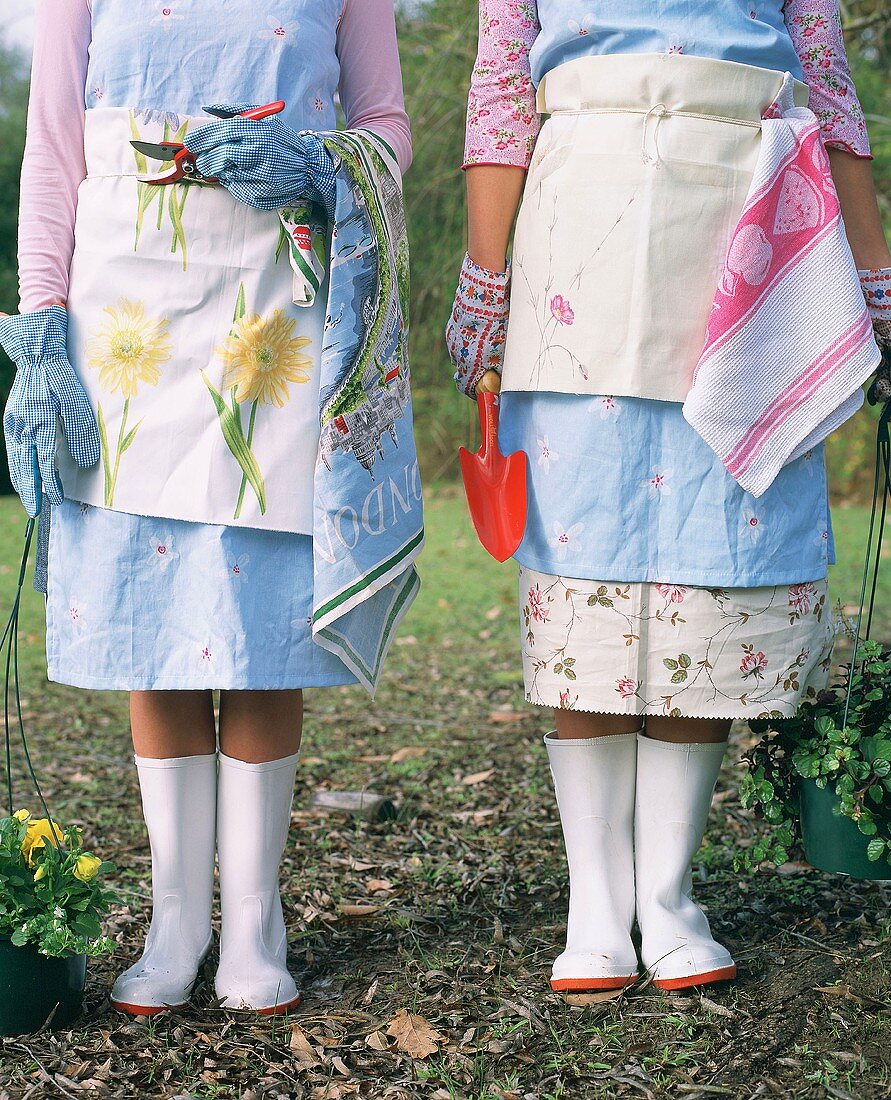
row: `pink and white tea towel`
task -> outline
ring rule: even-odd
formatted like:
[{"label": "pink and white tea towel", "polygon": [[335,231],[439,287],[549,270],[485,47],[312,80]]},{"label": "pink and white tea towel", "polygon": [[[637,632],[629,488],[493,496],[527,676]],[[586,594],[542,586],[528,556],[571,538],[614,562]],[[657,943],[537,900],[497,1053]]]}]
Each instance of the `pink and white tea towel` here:
[{"label": "pink and white tea towel", "polygon": [[879,364],[880,358],[858,273],[849,247],[819,123],[812,110],[794,106],[792,78],[788,73],[782,91],[763,118],[761,151],[744,209],[730,246],[708,324],[707,337],[684,408],[684,417],[709,445],[739,484],[756,497],[763,494],[783,466],[818,444],[859,409],[863,401],[862,384]]}]

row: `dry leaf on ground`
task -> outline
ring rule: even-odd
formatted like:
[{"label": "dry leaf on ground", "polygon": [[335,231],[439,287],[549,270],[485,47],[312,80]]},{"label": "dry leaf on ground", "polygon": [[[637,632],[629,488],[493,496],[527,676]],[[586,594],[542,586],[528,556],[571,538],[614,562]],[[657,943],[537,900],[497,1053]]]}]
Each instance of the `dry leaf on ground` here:
[{"label": "dry leaf on ground", "polygon": [[406,760],[422,757],[428,751],[426,747],[416,746],[407,746],[395,751],[390,755],[389,760],[392,763],[400,763]]},{"label": "dry leaf on ground", "polygon": [[437,1052],[439,1044],[445,1041],[443,1037],[433,1029],[423,1017],[401,1010],[393,1017],[386,1032],[396,1041],[398,1049],[413,1058],[423,1059]]},{"label": "dry leaf on ground", "polygon": [[368,1047],[374,1050],[383,1051],[391,1049],[392,1043],[382,1031],[376,1031],[366,1036],[365,1042]]},{"label": "dry leaf on ground", "polygon": [[462,778],[461,783],[466,786],[470,786],[477,785],[486,781],[494,775],[495,768],[492,768],[485,771],[471,774]]},{"label": "dry leaf on ground", "polygon": [[297,1024],[291,1026],[291,1034],[289,1046],[299,1066],[308,1068],[319,1064],[320,1060],[305,1033]]},{"label": "dry leaf on ground", "polygon": [[377,905],[359,904],[341,904],[339,907],[340,914],[345,917],[355,919],[363,919],[372,917],[380,913],[381,907]]},{"label": "dry leaf on ground", "polygon": [[617,989],[615,990],[606,990],[589,993],[569,993],[565,995],[565,1002],[575,1007],[584,1007],[590,1005],[602,1003],[618,999],[624,995],[626,991],[625,989]]}]

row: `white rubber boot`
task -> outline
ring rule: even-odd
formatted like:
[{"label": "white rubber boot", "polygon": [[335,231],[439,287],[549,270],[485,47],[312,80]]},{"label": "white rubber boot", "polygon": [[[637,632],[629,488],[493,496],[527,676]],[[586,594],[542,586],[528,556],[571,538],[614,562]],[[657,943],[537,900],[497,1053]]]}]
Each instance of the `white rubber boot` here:
[{"label": "white rubber boot", "polygon": [[288,834],[295,776],[299,754],[261,764],[249,764],[221,754],[217,814],[217,847],[220,873],[221,915],[220,963],[214,986],[224,1008],[251,1009],[264,1014],[283,1013],[299,1004],[299,991],[287,968],[287,937],[279,891],[279,869]]},{"label": "white rubber boot", "polygon": [[691,898],[692,883],[691,862],[702,841],[715,786],[727,744],[674,744],[639,736],[635,830],[635,865],[637,900],[637,917],[642,936],[641,957],[656,986],[670,991],[735,978],[736,966],[728,951],[713,939],[705,914]]},{"label": "white rubber boot", "polygon": [[133,1015],[154,1015],[167,1009],[186,1007],[201,964],[212,943],[211,916],[213,893],[217,770],[217,754],[181,758],[159,759],[136,757],[144,815],[151,845],[153,913],[143,955],[138,962],[118,977],[110,994],[114,1008]]},{"label": "white rubber boot", "polygon": [[638,975],[638,960],[631,936],[635,905],[633,839],[637,739],[634,733],[585,739],[560,739],[553,735],[545,736],[562,824],[570,876],[570,896],[566,950],[554,962],[551,985],[557,991],[587,991],[622,988],[634,982]]}]

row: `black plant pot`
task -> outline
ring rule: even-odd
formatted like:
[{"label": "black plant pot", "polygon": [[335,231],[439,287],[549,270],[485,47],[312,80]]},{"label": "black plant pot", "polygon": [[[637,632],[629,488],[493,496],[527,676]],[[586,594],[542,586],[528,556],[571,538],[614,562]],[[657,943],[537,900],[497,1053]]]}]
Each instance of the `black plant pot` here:
[{"label": "black plant pot", "polygon": [[86,956],[80,955],[58,958],[50,958],[40,954],[34,946],[17,947],[7,937],[0,937],[0,1035],[9,1036],[29,1034],[39,1030],[52,1015],[51,1028],[68,1026],[75,1022],[81,1012],[86,978]]}]

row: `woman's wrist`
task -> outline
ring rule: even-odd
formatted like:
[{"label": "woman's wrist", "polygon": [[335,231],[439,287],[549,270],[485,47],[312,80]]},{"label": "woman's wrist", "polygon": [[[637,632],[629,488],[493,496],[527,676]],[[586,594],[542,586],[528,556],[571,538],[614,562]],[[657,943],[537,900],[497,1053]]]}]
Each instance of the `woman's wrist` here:
[{"label": "woman's wrist", "polygon": [[505,253],[497,248],[472,246],[468,245],[467,253],[473,263],[488,272],[501,275],[507,273],[508,265]]}]

